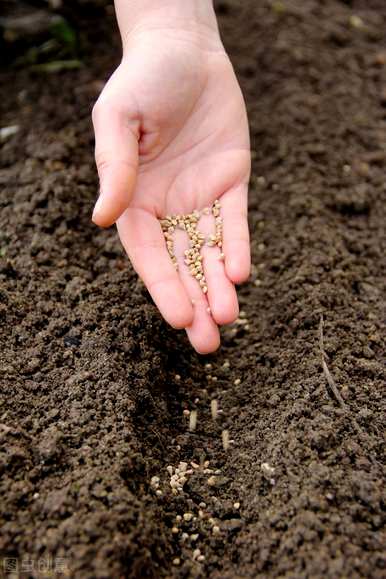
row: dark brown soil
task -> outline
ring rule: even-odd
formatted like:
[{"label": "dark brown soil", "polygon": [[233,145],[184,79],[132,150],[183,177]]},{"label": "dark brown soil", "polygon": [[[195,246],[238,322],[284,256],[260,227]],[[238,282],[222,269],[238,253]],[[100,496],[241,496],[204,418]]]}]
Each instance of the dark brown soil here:
[{"label": "dark brown soil", "polygon": [[[79,578],[208,577],[217,579],[282,577],[301,578],[377,578],[386,577],[384,465],[385,338],[384,334],[386,261],[385,211],[386,185],[386,6],[383,0],[340,1],[294,0],[252,2],[219,2],[221,29],[248,102],[254,155],[250,210],[254,269],[251,281],[240,290],[240,301],[249,325],[224,329],[222,350],[206,359],[194,354],[183,334],[167,328],[125,258],[114,230],[98,231],[89,221],[97,189],[89,111],[103,81],[119,59],[119,47],[111,14],[104,28],[101,19],[81,23],[85,68],[48,76],[12,70],[2,72],[1,125],[20,124],[21,130],[1,147],[0,283],[1,357],[0,440],[1,508],[0,555],[4,576],[17,563],[20,577],[41,577],[62,575]],[[201,466],[189,476],[183,493],[172,495],[166,466],[193,459]],[[327,382],[320,350],[320,320],[323,315],[325,362],[343,399],[339,402]],[[198,429],[191,434],[183,409],[198,409]],[[214,423],[210,412],[210,400],[216,397],[223,412]],[[221,431],[227,428],[233,441],[227,453],[222,450]],[[178,533],[172,532],[176,516],[192,511],[194,520],[177,522]],[[213,487],[207,484],[213,473],[204,472],[206,459],[216,473]],[[159,497],[150,483],[152,476],[160,476]],[[197,562],[197,548],[206,559]]]}]

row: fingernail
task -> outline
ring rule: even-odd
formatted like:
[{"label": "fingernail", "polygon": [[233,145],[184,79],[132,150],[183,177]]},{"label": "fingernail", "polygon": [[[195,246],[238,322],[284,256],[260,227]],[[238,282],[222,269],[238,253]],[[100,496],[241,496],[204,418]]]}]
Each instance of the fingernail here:
[{"label": "fingernail", "polygon": [[92,219],[94,219],[98,214],[102,208],[103,202],[102,195],[100,194],[98,199],[96,202],[93,210]]}]

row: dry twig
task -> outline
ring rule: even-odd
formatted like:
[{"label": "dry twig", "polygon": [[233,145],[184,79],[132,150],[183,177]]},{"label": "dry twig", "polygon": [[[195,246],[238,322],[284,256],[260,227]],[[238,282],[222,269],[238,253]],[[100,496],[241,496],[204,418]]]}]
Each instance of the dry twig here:
[{"label": "dry twig", "polygon": [[326,361],[327,356],[324,349],[324,335],[323,331],[324,327],[324,322],[323,317],[321,314],[319,329],[319,343],[321,355],[321,359],[323,371],[328,384],[337,401],[343,410],[347,410],[347,406],[344,401],[337,387],[334,379],[331,373],[328,368]]}]

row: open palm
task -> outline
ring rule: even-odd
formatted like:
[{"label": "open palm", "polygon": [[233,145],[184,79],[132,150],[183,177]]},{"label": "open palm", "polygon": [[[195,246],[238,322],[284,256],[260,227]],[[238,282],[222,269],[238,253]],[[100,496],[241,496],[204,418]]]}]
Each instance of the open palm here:
[{"label": "open palm", "polygon": [[[219,344],[218,325],[232,322],[238,316],[238,304],[234,284],[244,281],[249,275],[250,260],[247,218],[247,191],[250,168],[249,136],[244,102],[230,62],[221,45],[202,48],[187,38],[170,36],[163,30],[150,30],[138,35],[104,89],[93,111],[93,119],[96,137],[96,158],[101,184],[101,194],[92,217],[98,225],[106,226],[116,221],[120,238],[135,269],[143,280],[164,318],[175,328],[186,328],[190,341],[198,352],[206,353],[216,350]],[[188,213],[211,205],[219,198],[223,220],[223,251],[226,259],[221,261],[218,247],[203,247],[202,253],[208,292],[205,296],[183,262],[183,251],[189,245],[182,231],[176,236],[175,250],[179,265],[177,272],[167,251],[159,220],[167,215]],[[198,226],[209,234],[212,225],[207,217]]]}]

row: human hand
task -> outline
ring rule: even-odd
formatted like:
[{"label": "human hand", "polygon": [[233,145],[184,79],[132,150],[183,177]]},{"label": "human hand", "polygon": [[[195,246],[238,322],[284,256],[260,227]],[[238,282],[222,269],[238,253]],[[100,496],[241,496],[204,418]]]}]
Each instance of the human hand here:
[{"label": "human hand", "polygon": [[[124,43],[124,55],[121,63],[106,85],[93,110],[96,145],[96,160],[100,177],[101,193],[94,210],[93,219],[98,225],[108,226],[116,222],[121,241],[135,269],[144,282],[164,318],[175,328],[185,328],[193,346],[199,353],[208,353],[217,349],[220,342],[218,326],[234,321],[238,314],[238,304],[234,284],[243,282],[249,275],[250,255],[247,215],[247,191],[250,169],[250,154],[248,128],[244,102],[230,62],[223,48],[216,29],[209,26],[174,26],[157,15],[133,30]],[[174,267],[167,252],[159,220],[169,214],[185,214],[211,205],[219,198],[223,220],[223,242],[224,262],[219,259],[220,250],[216,247],[203,247],[202,252],[208,292],[205,296],[183,262],[183,253],[188,243],[182,232],[176,239],[175,252],[179,262],[179,272]],[[211,226],[207,219],[202,228],[208,232]]]}]

